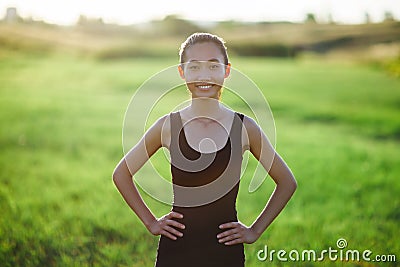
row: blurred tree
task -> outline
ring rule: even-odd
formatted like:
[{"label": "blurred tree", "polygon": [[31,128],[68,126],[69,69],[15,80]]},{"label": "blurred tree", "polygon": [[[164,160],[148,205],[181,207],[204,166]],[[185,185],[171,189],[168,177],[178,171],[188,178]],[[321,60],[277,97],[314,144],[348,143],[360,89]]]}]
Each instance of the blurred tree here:
[{"label": "blurred tree", "polygon": [[317,23],[315,15],[312,13],[307,13],[305,20],[306,23]]},{"label": "blurred tree", "polygon": [[88,19],[87,18],[87,17],[81,14],[78,19],[77,21],[77,25],[84,25],[86,24]]},{"label": "blurred tree", "polygon": [[393,13],[389,11],[385,11],[384,16],[384,22],[391,22],[395,21],[394,18]]},{"label": "blurred tree", "polygon": [[81,14],[78,19],[77,24],[78,25],[84,26],[85,25],[104,25],[103,19],[101,18],[89,18],[86,16]]},{"label": "blurred tree", "polygon": [[365,24],[370,24],[371,22],[371,18],[369,13],[367,12],[366,11],[364,16],[365,18],[365,22],[364,20]]},{"label": "blurred tree", "polygon": [[5,16],[3,20],[7,23],[16,23],[21,22],[24,20],[18,15],[17,8],[13,7],[8,7],[6,11],[6,12]]},{"label": "blurred tree", "polygon": [[335,22],[333,18],[332,13],[329,13],[328,16],[328,23],[331,24],[335,24]]},{"label": "blurred tree", "polygon": [[162,21],[162,27],[166,34],[178,35],[182,35],[184,36],[192,34],[192,33],[202,31],[200,27],[197,25],[187,20],[181,18],[177,15],[167,15]]}]

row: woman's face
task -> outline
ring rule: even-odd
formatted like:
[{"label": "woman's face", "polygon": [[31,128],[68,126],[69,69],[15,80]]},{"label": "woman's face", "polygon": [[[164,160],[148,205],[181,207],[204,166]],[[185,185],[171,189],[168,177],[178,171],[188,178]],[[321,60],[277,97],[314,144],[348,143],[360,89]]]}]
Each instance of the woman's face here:
[{"label": "woman's face", "polygon": [[187,49],[185,53],[185,63],[180,66],[179,69],[181,76],[186,82],[188,88],[192,94],[192,98],[201,97],[219,98],[219,92],[221,89],[225,79],[229,74],[230,66],[224,65],[224,58],[218,47],[214,43],[208,42],[196,44]]}]

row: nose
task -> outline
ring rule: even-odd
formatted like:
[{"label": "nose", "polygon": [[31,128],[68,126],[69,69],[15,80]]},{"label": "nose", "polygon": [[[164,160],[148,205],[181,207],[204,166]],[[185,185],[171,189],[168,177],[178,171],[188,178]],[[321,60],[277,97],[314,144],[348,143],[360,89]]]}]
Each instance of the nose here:
[{"label": "nose", "polygon": [[207,68],[206,67],[202,67],[198,73],[197,77],[196,77],[198,81],[211,81],[212,79],[211,71]]},{"label": "nose", "polygon": [[208,82],[211,81],[211,77],[209,75],[203,74],[201,75],[199,75],[196,80],[199,81],[204,81]]}]

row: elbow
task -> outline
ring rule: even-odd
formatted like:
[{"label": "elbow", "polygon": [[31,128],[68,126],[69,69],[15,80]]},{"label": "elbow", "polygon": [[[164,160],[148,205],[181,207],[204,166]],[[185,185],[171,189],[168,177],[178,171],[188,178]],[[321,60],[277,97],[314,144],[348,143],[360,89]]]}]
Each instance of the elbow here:
[{"label": "elbow", "polygon": [[290,180],[289,186],[288,186],[290,189],[292,193],[293,194],[296,190],[298,186],[296,179],[292,176]]},{"label": "elbow", "polygon": [[277,186],[281,188],[282,190],[286,191],[289,195],[293,195],[296,190],[298,185],[296,179],[291,175],[289,176],[287,176],[285,180],[279,183],[277,183]]},{"label": "elbow", "polygon": [[132,178],[132,175],[128,172],[125,171],[124,168],[121,168],[117,166],[115,170],[113,171],[112,176],[112,180],[114,184],[118,187],[122,184],[123,184],[127,181]]},{"label": "elbow", "polygon": [[120,178],[119,174],[118,173],[117,169],[115,169],[112,175],[112,180],[115,185],[118,185]]}]

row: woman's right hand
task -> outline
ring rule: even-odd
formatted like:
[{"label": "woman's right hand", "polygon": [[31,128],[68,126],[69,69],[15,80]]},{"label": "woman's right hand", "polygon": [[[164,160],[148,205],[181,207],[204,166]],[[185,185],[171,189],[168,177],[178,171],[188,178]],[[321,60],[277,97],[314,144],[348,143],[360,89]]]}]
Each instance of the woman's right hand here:
[{"label": "woman's right hand", "polygon": [[185,225],[181,224],[174,219],[182,219],[183,215],[179,213],[172,211],[171,212],[158,219],[155,220],[148,228],[149,231],[154,235],[163,235],[173,240],[177,240],[177,237],[182,237],[183,233],[177,230],[176,228],[183,229],[185,229]]}]

